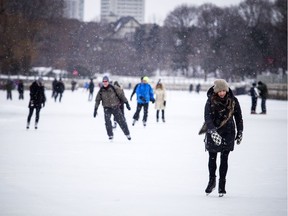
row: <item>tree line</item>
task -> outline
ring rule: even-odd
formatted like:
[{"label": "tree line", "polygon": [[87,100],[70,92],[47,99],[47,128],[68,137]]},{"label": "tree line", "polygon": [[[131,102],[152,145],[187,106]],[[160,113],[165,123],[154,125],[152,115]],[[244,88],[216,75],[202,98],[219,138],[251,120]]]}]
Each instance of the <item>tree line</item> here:
[{"label": "tree line", "polygon": [[10,0],[0,0],[0,74],[19,74],[30,75],[32,67],[42,66],[65,70],[72,73],[76,69],[80,76],[92,76],[96,73],[108,72],[112,74],[131,76],[152,75],[156,70],[164,71],[169,75],[182,75],[188,77],[195,77],[206,76],[211,73],[224,78],[242,79],[246,77],[255,77],[264,71],[274,73],[287,72],[287,0],[246,0],[235,6],[221,8],[211,4],[197,6],[179,5],[166,18],[162,27],[156,24],[142,24],[136,31],[131,40],[126,38],[114,39],[110,37],[115,28],[114,23],[88,22],[83,22],[73,19],[63,18],[64,0],[28,0],[24,1]]}]

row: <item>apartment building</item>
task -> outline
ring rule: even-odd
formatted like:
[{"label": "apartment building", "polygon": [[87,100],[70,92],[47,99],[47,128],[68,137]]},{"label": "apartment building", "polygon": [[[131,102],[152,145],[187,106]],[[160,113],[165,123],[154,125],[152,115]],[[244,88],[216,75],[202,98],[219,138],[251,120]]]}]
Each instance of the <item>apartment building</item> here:
[{"label": "apartment building", "polygon": [[143,24],[144,22],[145,4],[145,0],[101,0],[101,14],[100,14],[102,23],[103,22],[114,22],[120,18],[123,17],[130,16],[135,18],[139,23]]},{"label": "apartment building", "polygon": [[83,21],[84,19],[84,0],[64,0],[65,4],[64,13],[64,17],[74,19],[79,19],[77,20]]}]

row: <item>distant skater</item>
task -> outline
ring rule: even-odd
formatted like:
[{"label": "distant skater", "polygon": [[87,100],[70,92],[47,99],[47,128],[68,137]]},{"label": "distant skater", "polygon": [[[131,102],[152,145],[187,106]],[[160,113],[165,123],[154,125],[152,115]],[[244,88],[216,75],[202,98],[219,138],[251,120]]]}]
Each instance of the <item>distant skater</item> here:
[{"label": "distant skater", "polygon": [[258,91],[256,87],[256,83],[253,83],[251,88],[250,89],[250,93],[249,91],[251,98],[251,114],[256,114],[257,100],[259,96],[259,95]]},{"label": "distant skater", "polygon": [[35,123],[35,129],[39,128],[38,127],[38,123],[40,118],[40,112],[41,108],[45,106],[46,99],[44,86],[43,86],[42,82],[43,82],[42,78],[37,79],[39,80],[33,82],[30,87],[30,98],[28,107],[29,109],[29,113],[27,119],[27,124],[26,128],[29,129],[30,125],[31,118],[33,114],[34,110],[36,110]]}]

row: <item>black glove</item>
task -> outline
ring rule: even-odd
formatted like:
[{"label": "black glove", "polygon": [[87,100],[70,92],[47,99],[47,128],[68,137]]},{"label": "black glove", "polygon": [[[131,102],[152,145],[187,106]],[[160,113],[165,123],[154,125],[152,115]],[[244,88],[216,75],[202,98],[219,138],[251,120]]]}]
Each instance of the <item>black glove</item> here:
[{"label": "black glove", "polygon": [[93,117],[95,118],[97,114],[97,109],[94,109]]},{"label": "black glove", "polygon": [[166,101],[164,101],[163,105],[166,106]]},{"label": "black glove", "polygon": [[216,145],[218,146],[221,145],[222,141],[222,137],[219,135],[217,131],[215,131],[211,133],[211,137],[215,144]]},{"label": "black glove", "polygon": [[146,99],[142,96],[138,97],[145,103],[146,103]]},{"label": "black glove", "polygon": [[243,136],[243,132],[242,131],[238,131],[235,139],[237,144],[239,145],[241,143]]},{"label": "black glove", "polygon": [[155,99],[151,99],[151,101],[154,105],[155,102]]},{"label": "black glove", "polygon": [[124,103],[126,104],[126,108],[129,110],[131,110],[131,108],[128,102]]}]

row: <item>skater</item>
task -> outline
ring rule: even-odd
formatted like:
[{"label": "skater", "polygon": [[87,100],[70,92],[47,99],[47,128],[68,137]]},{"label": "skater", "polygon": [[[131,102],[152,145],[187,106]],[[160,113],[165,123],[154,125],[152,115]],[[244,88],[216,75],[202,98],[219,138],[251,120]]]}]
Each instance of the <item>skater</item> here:
[{"label": "skater", "polygon": [[37,79],[39,80],[33,82],[30,87],[30,99],[28,107],[29,108],[29,112],[27,120],[27,124],[26,128],[29,129],[31,117],[32,117],[35,108],[36,111],[35,122],[35,129],[37,129],[40,116],[40,112],[41,108],[45,106],[46,97],[45,96],[45,90],[43,85],[42,84],[43,81],[42,78]]},{"label": "skater", "polygon": [[22,80],[19,80],[17,87],[17,88],[19,95],[19,100],[24,100],[24,85]]},{"label": "skater", "polygon": [[[114,86],[116,86],[120,88],[121,94],[125,95],[124,90],[123,89],[117,81],[115,81],[114,84]],[[124,107],[124,103],[121,101],[120,109],[124,116],[125,118]],[[115,129],[117,127],[117,123],[114,115],[114,123],[113,128]]]},{"label": "skater", "polygon": [[256,114],[257,100],[259,96],[259,95],[258,91],[256,87],[256,83],[252,83],[252,87],[251,87],[249,92],[251,97],[251,114]]},{"label": "skater", "polygon": [[146,75],[144,78],[143,76],[143,82],[139,84],[136,90],[137,100],[137,106],[136,111],[133,117],[134,120],[133,121],[132,125],[134,126],[136,122],[137,122],[139,118],[139,114],[143,106],[144,112],[144,113],[142,121],[144,126],[146,126],[148,115],[149,102],[151,101],[153,103],[155,102],[154,95],[152,87],[151,87],[149,83],[148,85],[149,79]]},{"label": "skater", "polygon": [[89,92],[88,101],[91,101],[93,98],[94,88],[95,86],[93,82],[93,79],[90,79],[89,86],[88,85]]},{"label": "skater", "polygon": [[155,101],[156,117],[156,121],[159,122],[159,113],[161,110],[162,117],[162,121],[165,122],[165,116],[166,98],[166,91],[162,83],[158,83],[156,86],[155,93]]},{"label": "skater", "polygon": [[201,89],[201,84],[199,82],[196,86],[196,91],[199,95],[199,93]]},{"label": "skater", "polygon": [[7,98],[8,101],[9,99],[12,100],[12,91],[14,88],[14,84],[12,80],[10,79],[8,79],[6,83]]},{"label": "skater", "polygon": [[102,80],[103,84],[103,85],[99,90],[96,97],[95,104],[94,112],[93,114],[94,118],[96,117],[98,108],[100,104],[101,100],[102,101],[102,105],[104,109],[104,114],[106,130],[109,138],[111,141],[113,138],[113,132],[111,120],[111,117],[112,113],[115,118],[115,120],[119,125],[129,141],[131,138],[129,130],[127,125],[126,120],[122,112],[121,111],[120,106],[122,102],[126,104],[126,108],[129,110],[131,109],[127,99],[119,87],[115,86],[109,84],[109,78],[105,75]]},{"label": "skater", "polygon": [[63,93],[65,91],[65,87],[64,83],[61,78],[60,78],[58,82],[56,84],[55,93],[54,98],[56,103],[57,99],[58,95],[59,95],[59,102],[61,102]]},{"label": "skater", "polygon": [[74,92],[76,88],[77,82],[74,80],[72,80],[71,83],[71,91]]},{"label": "skater", "polygon": [[189,91],[191,94],[194,88],[193,84],[191,83],[189,86]]},{"label": "skater", "polygon": [[54,98],[56,94],[56,90],[57,82],[58,82],[56,78],[55,77],[52,83],[52,93],[51,97]]},{"label": "skater", "polygon": [[262,112],[259,114],[266,114],[267,110],[266,109],[266,101],[268,96],[268,92],[267,85],[261,81],[258,82],[258,87],[257,87],[259,91],[259,94],[261,98],[261,108]]},{"label": "skater", "polygon": [[[235,139],[238,145],[242,142],[243,122],[241,108],[237,98],[233,94],[226,81],[222,79],[219,79],[214,81],[214,85],[209,89],[207,93],[208,98],[205,107],[205,111],[204,113],[205,123],[198,134],[206,133],[205,142],[205,147],[209,154],[209,160],[208,164],[209,172],[209,180],[208,185],[205,191],[207,195],[213,191],[216,185],[217,153],[220,152],[220,157],[219,178],[218,189],[219,197],[226,193],[225,187],[226,181],[226,176],[228,168],[228,158],[230,151],[234,151],[234,141]],[[235,132],[235,123],[237,130],[237,136]]]}]

